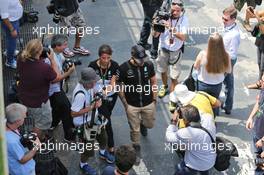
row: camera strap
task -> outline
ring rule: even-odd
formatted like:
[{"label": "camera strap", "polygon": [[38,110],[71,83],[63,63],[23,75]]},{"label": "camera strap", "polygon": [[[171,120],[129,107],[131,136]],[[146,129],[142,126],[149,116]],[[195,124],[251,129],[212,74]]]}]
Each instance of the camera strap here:
[{"label": "camera strap", "polygon": [[10,129],[10,130],[21,138],[23,136],[21,134],[16,132],[16,131],[12,129],[6,124],[6,127]]},{"label": "camera strap", "polygon": [[100,63],[100,59],[99,61],[98,64],[99,62],[100,76],[103,82],[103,87],[104,91],[106,87],[105,85],[105,82],[109,67],[109,63],[108,62],[107,67],[104,73],[103,74],[103,70]]}]

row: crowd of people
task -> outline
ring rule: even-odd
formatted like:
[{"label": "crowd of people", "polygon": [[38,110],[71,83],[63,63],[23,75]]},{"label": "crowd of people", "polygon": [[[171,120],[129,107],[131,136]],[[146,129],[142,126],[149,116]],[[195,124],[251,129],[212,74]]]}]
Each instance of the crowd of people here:
[{"label": "crowd of people", "polygon": [[[11,175],[35,175],[35,162],[33,158],[40,148],[42,144],[53,136],[52,131],[62,122],[64,137],[63,141],[70,144],[75,142],[88,143],[94,147],[81,153],[79,165],[84,174],[97,175],[96,168],[88,164],[88,159],[94,156],[95,142],[99,143],[99,157],[110,164],[115,164],[116,167],[109,166],[104,169],[103,175],[123,175],[128,173],[132,166],[140,163],[141,153],[140,136],[147,137],[149,129],[154,128],[157,98],[163,98],[168,94],[170,101],[169,105],[172,120],[166,131],[166,141],[170,143],[185,144],[195,143],[212,145],[216,138],[216,130],[215,117],[219,116],[221,108],[228,115],[232,113],[234,93],[234,67],[237,61],[240,42],[240,30],[237,24],[237,9],[232,5],[223,10],[222,18],[224,33],[214,33],[209,36],[207,49],[199,51],[193,64],[193,77],[196,81],[196,92],[190,91],[186,85],[180,83],[179,78],[181,74],[181,63],[184,51],[189,51],[183,47],[188,35],[189,22],[185,12],[183,0],[172,0],[169,5],[170,6],[168,19],[163,19],[160,24],[164,27],[164,31],[155,31],[152,27],[152,18],[165,1],[159,0],[141,1],[144,13],[144,20],[139,40],[137,44],[131,47],[130,55],[126,61],[120,64],[112,58],[113,50],[110,45],[102,44],[98,49],[98,58],[80,70],[79,80],[71,94],[71,102],[62,88],[63,82],[77,69],[73,63],[69,64],[65,59],[79,53],[84,56],[90,55],[90,51],[81,46],[81,39],[80,32],[76,34],[74,47],[72,51],[68,48],[68,36],[63,34],[56,34],[52,36],[49,49],[43,53],[44,47],[40,39],[30,40],[19,54],[15,56],[16,42],[19,31],[19,20],[22,16],[23,10],[19,0],[11,0],[3,3],[6,8],[0,8],[2,23],[6,36],[7,43],[6,47],[7,53],[5,65],[18,71],[19,77],[18,91],[19,103],[12,103],[6,107],[6,130],[9,170]],[[253,30],[248,29],[256,39],[256,44],[258,52],[259,81],[247,88],[260,88],[261,90],[256,103],[246,123],[246,129],[254,129],[253,141],[256,148],[257,157],[264,158],[263,146],[264,132],[262,128],[264,95],[264,85],[263,64],[264,36],[262,11],[253,11],[248,7],[246,21],[254,17],[258,19],[258,23]],[[189,175],[199,173],[205,175],[209,173],[215,163],[217,155],[212,146],[207,149],[183,149],[182,160],[177,166],[175,174],[179,175],[184,174]],[[112,113],[118,97],[122,100],[130,130],[131,145],[124,145],[117,147],[114,140],[114,133],[117,129],[112,127]],[[60,13],[60,25],[68,27],[81,28],[86,25],[78,0],[65,0],[61,5],[57,0],[53,0],[55,7],[62,6],[67,10]],[[32,148],[28,150],[21,142],[22,133],[18,130],[23,124],[26,117],[31,118],[34,122],[33,133],[36,133]],[[225,101],[218,100],[223,84],[225,85]],[[263,164],[258,164],[256,172],[263,174]],[[161,74],[162,83],[159,89],[156,74]],[[151,45],[147,42],[151,33],[153,38]],[[151,62],[145,51],[150,50]],[[168,72],[170,79],[170,87],[168,83]],[[154,64],[158,67],[155,71]]]}]

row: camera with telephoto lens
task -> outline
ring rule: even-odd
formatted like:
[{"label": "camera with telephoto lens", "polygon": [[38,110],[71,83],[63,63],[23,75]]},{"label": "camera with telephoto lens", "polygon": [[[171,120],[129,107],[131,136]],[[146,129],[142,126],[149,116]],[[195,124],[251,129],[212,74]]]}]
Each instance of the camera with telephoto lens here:
[{"label": "camera with telephoto lens", "polygon": [[258,166],[263,166],[264,162],[264,159],[259,157],[258,156],[255,160],[255,165]]},{"label": "camera with telephoto lens", "polygon": [[172,104],[170,105],[174,107],[169,111],[173,114],[176,110],[179,114],[181,107],[183,107],[182,103],[178,100],[175,102],[171,102],[173,101],[169,102]]},{"label": "camera with telephoto lens", "polygon": [[63,71],[66,72],[74,65],[77,66],[77,65],[81,65],[82,64],[80,60],[65,59],[65,60],[62,66]]},{"label": "camera with telephoto lens", "polygon": [[28,132],[30,133],[25,133],[22,135],[21,136],[20,141],[21,143],[24,147],[30,149],[28,150],[32,150],[34,147],[34,145],[32,141],[35,141],[37,137],[37,134],[36,133]]},{"label": "camera with telephoto lens", "polygon": [[51,52],[49,47],[44,45],[43,48],[43,50],[40,56],[41,60],[42,59],[48,58],[48,54],[50,54],[50,52]]}]

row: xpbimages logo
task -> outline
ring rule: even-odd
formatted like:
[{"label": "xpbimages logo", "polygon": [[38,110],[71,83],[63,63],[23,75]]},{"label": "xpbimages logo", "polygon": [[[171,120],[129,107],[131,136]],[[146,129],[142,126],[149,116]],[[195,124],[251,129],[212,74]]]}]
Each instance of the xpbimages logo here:
[{"label": "xpbimages logo", "polygon": [[46,26],[36,26],[31,29],[33,29],[32,34],[37,36],[40,37],[44,35],[50,35],[61,34],[72,35],[76,35],[78,32],[80,36],[83,37],[86,35],[96,35],[100,34],[100,27],[98,26],[91,26],[79,27],[77,28],[73,27],[57,26],[59,25],[52,26],[49,24]]}]

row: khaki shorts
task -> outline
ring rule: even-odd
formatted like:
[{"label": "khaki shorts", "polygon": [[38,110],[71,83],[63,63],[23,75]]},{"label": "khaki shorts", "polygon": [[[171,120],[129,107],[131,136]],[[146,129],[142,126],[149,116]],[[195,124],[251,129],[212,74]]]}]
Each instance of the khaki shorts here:
[{"label": "khaki shorts", "polygon": [[76,11],[76,12],[69,16],[65,17],[62,16],[61,19],[60,25],[62,26],[69,27],[67,28],[72,27],[78,28],[87,26],[86,25],[85,20],[83,16],[83,14],[80,8]]},{"label": "khaki shorts", "polygon": [[42,103],[41,107],[39,108],[32,108],[28,107],[28,117],[34,119],[34,123],[35,127],[42,130],[46,130],[50,128],[51,126],[52,120],[52,116],[50,104],[50,103],[49,99],[46,103]]},{"label": "khaki shorts", "polygon": [[157,62],[157,71],[161,73],[167,72],[169,68],[170,74],[171,79],[177,80],[179,78],[181,71],[181,67],[182,51],[180,50],[172,52],[171,52],[163,48],[159,50],[159,52]]}]

